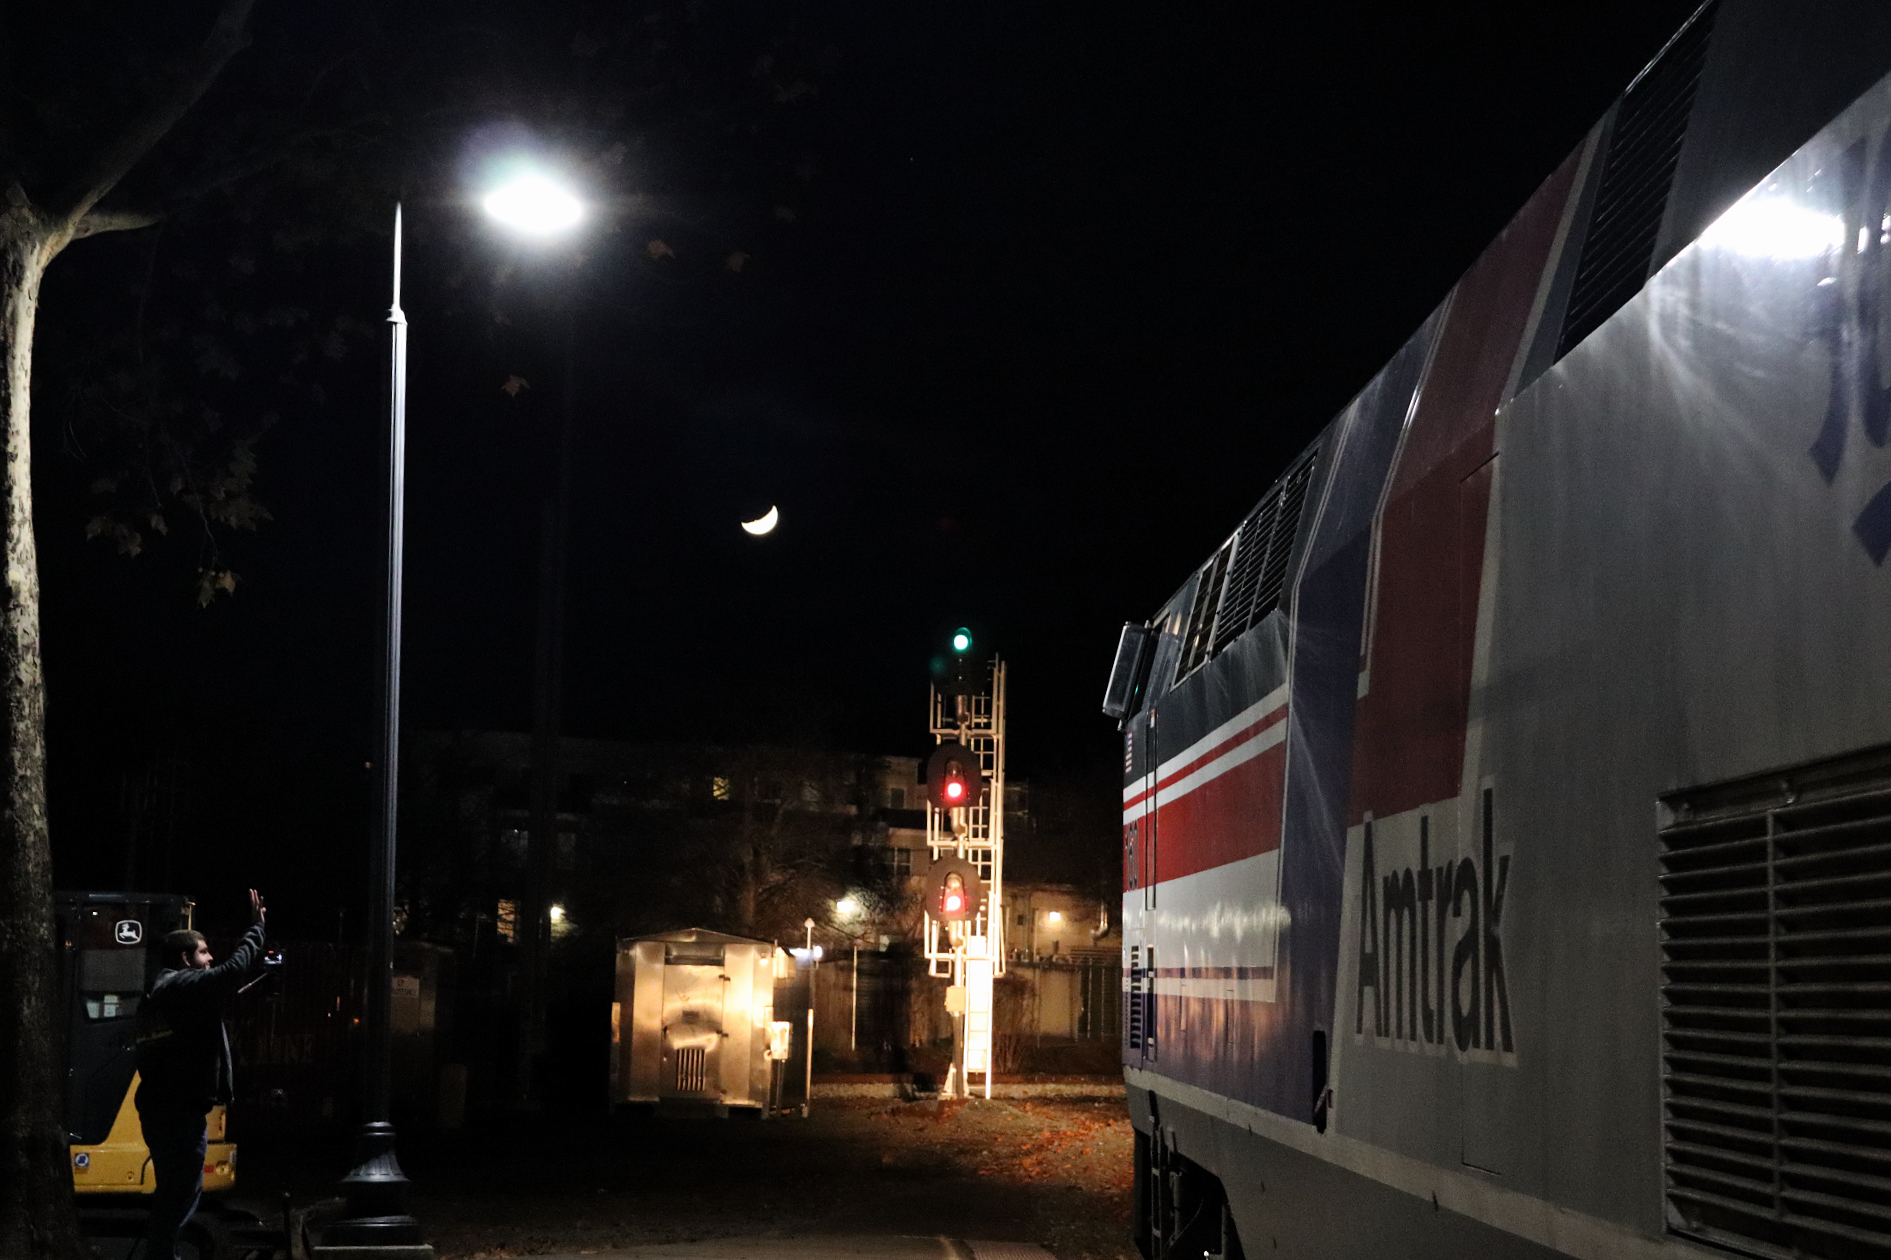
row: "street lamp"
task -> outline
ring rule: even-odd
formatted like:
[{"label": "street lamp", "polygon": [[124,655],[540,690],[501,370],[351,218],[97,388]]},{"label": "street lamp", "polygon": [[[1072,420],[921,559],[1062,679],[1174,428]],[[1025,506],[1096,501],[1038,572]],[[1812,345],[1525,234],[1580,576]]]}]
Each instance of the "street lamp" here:
[{"label": "street lamp", "polygon": [[[520,1022],[517,1089],[520,1100],[531,1101],[535,1092],[534,1065],[542,1047],[545,1010],[543,992],[547,974],[549,885],[552,856],[558,843],[556,815],[563,662],[563,617],[572,431],[575,323],[567,304],[563,390],[551,488],[541,506],[540,585],[536,623],[530,817],[522,943],[524,1017]],[[489,216],[514,234],[543,241],[574,229],[584,218],[584,204],[572,190],[544,171],[513,163],[502,182],[493,185],[480,202]]]},{"label": "street lamp", "polygon": [[[396,843],[403,555],[407,321],[400,303],[402,272],[402,207],[396,203],[392,252],[392,300],[387,319],[390,330],[388,501],[384,643],[378,680],[381,720],[373,828],[370,847],[369,922],[364,1123],[358,1137],[355,1166],[340,1183],[348,1201],[348,1215],[322,1232],[326,1247],[372,1248],[379,1254],[431,1259],[419,1222],[405,1211],[406,1180],[399,1166],[390,1114],[392,957]],[[543,237],[573,226],[582,218],[582,203],[545,177],[528,173],[493,191],[487,198],[488,212],[518,230]]]},{"label": "street lamp", "polygon": [[558,235],[576,226],[583,216],[583,204],[569,189],[542,173],[528,171],[517,174],[488,193],[481,204],[493,219],[526,236],[545,237]]},{"label": "street lamp", "polygon": [[348,1202],[348,1216],[323,1231],[323,1245],[367,1248],[429,1258],[419,1222],[405,1212],[406,1181],[395,1156],[395,1132],[390,1120],[391,998],[398,768],[407,324],[400,303],[402,264],[402,209],[397,202],[394,219],[392,301],[387,320],[391,334],[387,537],[384,642],[378,684],[381,718],[373,829],[371,834],[368,933],[369,964],[366,991],[364,1123],[358,1136],[355,1167],[340,1182]]}]

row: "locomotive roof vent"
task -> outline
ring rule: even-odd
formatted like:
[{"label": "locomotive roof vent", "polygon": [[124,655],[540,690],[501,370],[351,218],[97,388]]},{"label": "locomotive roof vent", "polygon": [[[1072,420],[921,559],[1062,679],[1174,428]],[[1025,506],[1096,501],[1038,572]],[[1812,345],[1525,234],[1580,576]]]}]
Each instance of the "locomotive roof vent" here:
[{"label": "locomotive roof vent", "polygon": [[1288,570],[1318,449],[1308,453],[1272,486],[1257,507],[1201,571],[1182,636],[1181,653],[1175,677],[1177,682],[1220,652],[1248,629],[1260,623],[1283,603]]},{"label": "locomotive roof vent", "polygon": [[1668,1224],[1676,1232],[1765,1257],[1891,1257],[1891,750],[1883,750],[1667,798],[1661,832],[1661,1063],[1665,1192]]},{"label": "locomotive roof vent", "polygon": [[1557,349],[1559,360],[1639,292],[1648,277],[1718,4],[1705,4],[1632,84],[1617,107]]}]

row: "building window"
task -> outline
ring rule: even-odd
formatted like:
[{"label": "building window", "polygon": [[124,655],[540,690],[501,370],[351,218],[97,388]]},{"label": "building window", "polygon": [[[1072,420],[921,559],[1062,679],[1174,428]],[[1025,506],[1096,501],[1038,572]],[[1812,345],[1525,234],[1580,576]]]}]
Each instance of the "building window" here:
[{"label": "building window", "polygon": [[495,918],[495,926],[497,934],[509,942],[517,942],[517,920],[516,903],[511,900],[499,900],[496,905]]},{"label": "building window", "polygon": [[911,861],[912,851],[904,848],[894,848],[889,850],[892,873],[896,876],[902,878],[911,876]]},{"label": "building window", "polygon": [[720,800],[731,800],[731,786],[730,779],[725,776],[714,776],[711,782],[711,791],[713,799]]},{"label": "building window", "polygon": [[889,788],[886,793],[887,801],[887,807],[896,810],[902,810],[906,808],[906,793],[904,788]]}]

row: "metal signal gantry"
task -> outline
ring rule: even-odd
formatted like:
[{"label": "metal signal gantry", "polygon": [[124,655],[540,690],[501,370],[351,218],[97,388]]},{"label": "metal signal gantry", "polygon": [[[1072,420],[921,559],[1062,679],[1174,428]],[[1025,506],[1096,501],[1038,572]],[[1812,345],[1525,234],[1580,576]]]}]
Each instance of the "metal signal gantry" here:
[{"label": "metal signal gantry", "polygon": [[959,1035],[946,1093],[971,1093],[970,1076],[981,1075],[984,1097],[991,1098],[992,1002],[994,978],[1004,973],[1003,865],[1005,778],[1005,664],[994,656],[988,668],[958,666],[950,679],[930,689],[930,730],[939,746],[928,766],[927,844],[931,861],[924,917],[924,943],[929,975],[951,980],[946,1002]]}]

